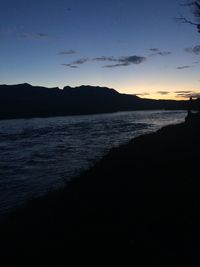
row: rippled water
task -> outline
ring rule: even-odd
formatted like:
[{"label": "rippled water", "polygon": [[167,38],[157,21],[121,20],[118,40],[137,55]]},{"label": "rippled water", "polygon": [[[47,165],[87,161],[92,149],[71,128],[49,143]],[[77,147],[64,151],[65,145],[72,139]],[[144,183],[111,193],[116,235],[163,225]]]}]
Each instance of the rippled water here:
[{"label": "rippled water", "polygon": [[7,211],[33,197],[41,195],[57,187],[63,186],[67,180],[71,179],[81,171],[90,166],[111,148],[127,142],[131,139],[141,134],[156,130],[167,124],[178,123],[183,121],[186,113],[182,111],[135,111],[133,112],[122,112],[118,113],[84,116],[24,119],[0,121],[0,213],[4,213]]}]

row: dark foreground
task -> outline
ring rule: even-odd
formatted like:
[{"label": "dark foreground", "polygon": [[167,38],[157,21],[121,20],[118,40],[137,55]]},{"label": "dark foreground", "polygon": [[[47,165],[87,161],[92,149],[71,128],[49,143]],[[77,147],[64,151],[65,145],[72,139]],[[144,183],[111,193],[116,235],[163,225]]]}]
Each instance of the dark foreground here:
[{"label": "dark foreground", "polygon": [[135,139],[127,145],[113,150],[94,167],[77,179],[69,184],[65,190],[49,194],[45,199],[40,199],[19,210],[2,223],[0,231],[0,266],[136,266],[198,266],[200,262],[200,186],[199,163],[200,139],[200,119],[197,115],[195,119],[190,119],[185,123],[179,125],[166,127],[156,133],[143,136]]}]

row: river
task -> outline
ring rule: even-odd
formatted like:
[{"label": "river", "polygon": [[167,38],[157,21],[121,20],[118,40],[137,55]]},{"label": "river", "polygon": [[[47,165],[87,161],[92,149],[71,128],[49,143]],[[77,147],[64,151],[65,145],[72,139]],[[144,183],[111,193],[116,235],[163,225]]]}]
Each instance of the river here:
[{"label": "river", "polygon": [[128,142],[134,137],[157,130],[162,127],[169,124],[175,124],[183,121],[186,115],[186,111],[134,111],[130,112],[122,112],[107,114],[80,116],[74,116],[43,118],[8,120],[0,121],[0,214],[6,213],[15,207],[22,204],[32,198],[43,195],[47,192],[56,188],[64,186],[68,180],[72,179],[82,171],[90,167],[106,153],[112,148]]}]

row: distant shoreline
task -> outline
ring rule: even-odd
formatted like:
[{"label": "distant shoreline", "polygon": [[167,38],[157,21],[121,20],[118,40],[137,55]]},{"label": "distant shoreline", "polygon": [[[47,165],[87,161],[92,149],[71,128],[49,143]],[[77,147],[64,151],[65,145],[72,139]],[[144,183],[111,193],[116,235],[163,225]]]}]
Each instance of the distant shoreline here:
[{"label": "distant shoreline", "polygon": [[83,116],[98,115],[109,114],[113,114],[123,112],[145,111],[149,112],[147,111],[185,111],[186,113],[186,110],[182,109],[148,109],[137,109],[133,110],[126,110],[112,111],[106,112],[92,113],[74,114],[58,115],[54,115],[36,116],[32,116],[14,117],[3,117],[2,119],[0,115],[0,122],[2,121],[9,120],[32,119],[54,118],[63,117],[70,117]]}]

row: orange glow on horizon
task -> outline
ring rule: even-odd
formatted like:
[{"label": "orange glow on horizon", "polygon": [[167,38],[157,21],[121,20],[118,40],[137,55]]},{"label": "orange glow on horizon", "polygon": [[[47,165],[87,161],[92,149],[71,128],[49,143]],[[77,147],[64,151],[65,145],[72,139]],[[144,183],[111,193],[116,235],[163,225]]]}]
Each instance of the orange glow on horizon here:
[{"label": "orange glow on horizon", "polygon": [[197,98],[199,97],[194,95],[200,95],[200,90],[197,86],[191,85],[180,85],[176,86],[172,89],[167,89],[167,86],[152,86],[152,88],[150,89],[146,89],[149,87],[142,85],[144,86],[137,86],[137,89],[129,88],[131,87],[125,89],[125,90],[121,88],[115,89],[120,93],[122,93],[136,95],[141,98],[160,100],[188,100],[192,95],[193,99]]}]

